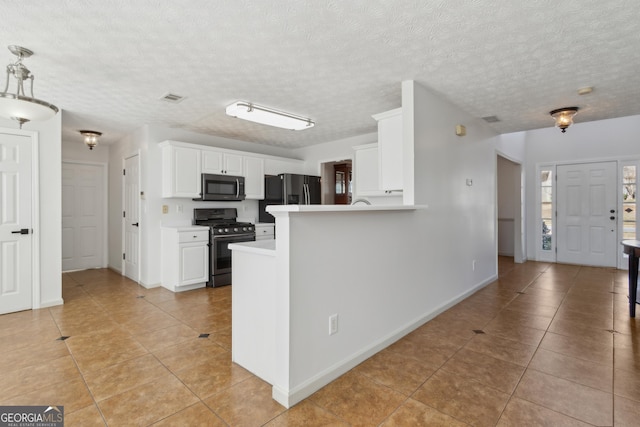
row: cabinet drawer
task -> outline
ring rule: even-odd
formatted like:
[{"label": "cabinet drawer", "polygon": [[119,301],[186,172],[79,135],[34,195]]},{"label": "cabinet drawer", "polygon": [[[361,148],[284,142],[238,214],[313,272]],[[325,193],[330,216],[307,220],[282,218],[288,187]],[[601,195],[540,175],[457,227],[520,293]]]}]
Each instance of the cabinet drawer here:
[{"label": "cabinet drawer", "polygon": [[208,241],[209,237],[209,230],[197,230],[199,231],[182,232],[178,233],[179,235],[179,243],[197,242],[202,241]]},{"label": "cabinet drawer", "polygon": [[274,234],[274,225],[257,225],[255,226],[256,238],[260,236],[273,236]]}]

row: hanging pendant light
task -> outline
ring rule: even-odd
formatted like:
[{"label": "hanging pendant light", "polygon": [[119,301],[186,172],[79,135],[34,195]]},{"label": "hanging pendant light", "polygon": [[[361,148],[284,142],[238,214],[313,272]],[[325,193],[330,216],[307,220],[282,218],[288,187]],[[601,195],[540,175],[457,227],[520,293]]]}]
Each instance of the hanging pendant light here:
[{"label": "hanging pendant light", "polygon": [[567,128],[573,123],[572,119],[578,111],[580,109],[577,107],[566,107],[551,111],[549,114],[555,119],[557,128],[560,128],[562,133],[565,133]]},{"label": "hanging pendant light", "polygon": [[[33,86],[34,76],[26,66],[22,63],[23,59],[33,55],[33,51],[19,46],[11,45],[7,48],[18,58],[16,62],[8,65],[7,70],[6,84],[3,92],[0,92],[0,116],[18,121],[21,129],[24,122],[46,120],[52,117],[59,111],[57,107],[42,100],[35,98],[33,94]],[[16,84],[15,91],[9,93],[9,84],[11,74],[15,78]],[[25,95],[24,84],[24,80],[30,80],[30,96]]]},{"label": "hanging pendant light", "polygon": [[84,138],[84,142],[88,147],[91,151],[98,144],[98,140],[102,133],[100,132],[89,130],[80,130],[79,132]]}]

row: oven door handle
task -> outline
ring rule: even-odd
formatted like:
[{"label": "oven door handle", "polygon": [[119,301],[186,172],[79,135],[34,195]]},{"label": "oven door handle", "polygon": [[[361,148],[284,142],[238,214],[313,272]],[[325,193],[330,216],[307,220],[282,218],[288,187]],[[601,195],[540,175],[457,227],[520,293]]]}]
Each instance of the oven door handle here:
[{"label": "oven door handle", "polygon": [[213,240],[220,239],[241,238],[254,236],[255,238],[255,233],[245,233],[241,234],[221,235],[214,235],[212,238]]}]

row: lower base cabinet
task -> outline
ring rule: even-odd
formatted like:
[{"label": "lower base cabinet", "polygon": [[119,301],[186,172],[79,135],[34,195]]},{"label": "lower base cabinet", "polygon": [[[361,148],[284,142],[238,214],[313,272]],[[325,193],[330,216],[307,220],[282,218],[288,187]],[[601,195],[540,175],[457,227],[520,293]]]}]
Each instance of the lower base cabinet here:
[{"label": "lower base cabinet", "polygon": [[209,257],[208,243],[209,239],[209,227],[189,226],[187,227],[163,227],[161,233],[162,257],[162,286],[174,292],[179,292],[204,287],[209,277],[208,261]]}]

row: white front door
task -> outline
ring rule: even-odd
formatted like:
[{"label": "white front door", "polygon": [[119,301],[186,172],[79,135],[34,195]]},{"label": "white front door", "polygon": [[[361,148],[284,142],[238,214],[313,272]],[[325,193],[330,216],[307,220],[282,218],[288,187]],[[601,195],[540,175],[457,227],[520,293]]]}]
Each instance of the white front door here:
[{"label": "white front door", "polygon": [[557,261],[563,263],[611,267],[615,267],[617,263],[618,238],[617,233],[617,162],[602,162],[557,166]]},{"label": "white front door", "polygon": [[0,314],[18,311],[32,308],[32,235],[32,140],[28,136],[5,133],[0,132]]},{"label": "white front door", "polygon": [[68,271],[104,267],[104,168],[98,165],[63,162],[62,167],[62,271]]},{"label": "white front door", "polygon": [[139,189],[139,155],[135,155],[125,159],[123,182],[124,182],[124,208],[123,219],[124,241],[124,251],[123,256],[124,272],[126,276],[135,281],[139,281],[139,233],[140,229],[139,218],[139,202],[140,198]]}]

